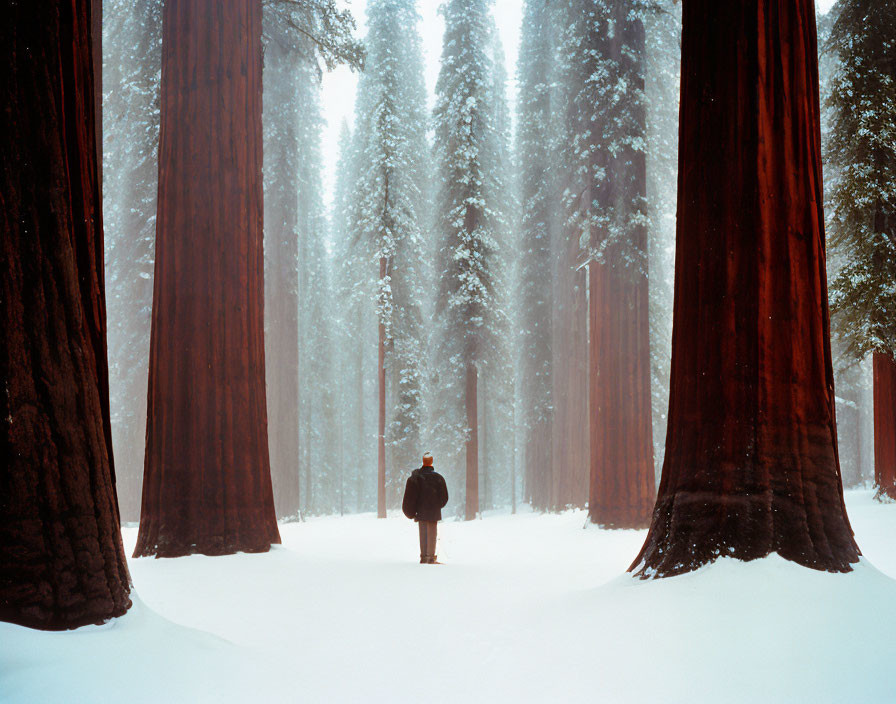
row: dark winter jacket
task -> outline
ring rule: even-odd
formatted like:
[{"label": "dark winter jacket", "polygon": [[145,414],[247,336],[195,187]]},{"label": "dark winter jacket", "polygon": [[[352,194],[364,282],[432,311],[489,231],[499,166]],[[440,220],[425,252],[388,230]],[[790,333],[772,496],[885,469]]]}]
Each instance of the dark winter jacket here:
[{"label": "dark winter jacket", "polygon": [[402,507],[404,514],[409,518],[419,521],[441,521],[441,508],[447,504],[448,494],[446,483],[443,477],[430,466],[425,466],[413,471],[407,482]]}]

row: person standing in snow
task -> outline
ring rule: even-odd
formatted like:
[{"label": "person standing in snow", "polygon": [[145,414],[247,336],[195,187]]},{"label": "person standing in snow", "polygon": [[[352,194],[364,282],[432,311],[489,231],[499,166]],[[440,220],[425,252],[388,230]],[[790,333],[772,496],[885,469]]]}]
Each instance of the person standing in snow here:
[{"label": "person standing in snow", "polygon": [[420,544],[420,564],[437,564],[435,552],[437,535],[437,525],[441,518],[441,510],[448,502],[448,493],[445,480],[441,475],[434,471],[432,454],[428,452],[423,455],[423,467],[414,470],[407,481],[402,506],[403,513],[418,523]]}]

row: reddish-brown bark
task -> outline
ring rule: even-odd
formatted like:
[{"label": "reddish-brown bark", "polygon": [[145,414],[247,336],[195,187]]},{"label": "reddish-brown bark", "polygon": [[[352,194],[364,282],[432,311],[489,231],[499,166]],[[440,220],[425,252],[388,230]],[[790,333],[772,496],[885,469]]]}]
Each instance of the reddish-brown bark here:
[{"label": "reddish-brown bark", "polygon": [[676,271],[669,421],[664,468],[650,531],[633,568],[641,576],[668,576],[692,570],[723,555],[748,560],[774,553],[808,567],[847,572],[860,556],[846,515],[837,455],[833,377],[830,352],[823,225],[815,9],[812,0],[749,0],[733,3],[711,0],[685,0],[683,7],[682,69]]},{"label": "reddish-brown bark", "polygon": [[[648,283],[646,273],[622,265],[612,254],[618,265],[592,262],[590,266],[590,371],[589,382],[590,398],[591,472],[589,517],[592,522],[611,528],[643,528],[649,525],[655,494],[651,407],[648,302]],[[638,228],[632,244],[643,252],[646,248],[646,229]]]},{"label": "reddish-brown bark", "polygon": [[465,397],[466,419],[469,434],[466,443],[465,510],[465,520],[472,520],[476,518],[479,511],[479,474],[478,461],[479,457],[478,426],[478,409],[477,405],[478,397],[478,371],[475,363],[468,363],[466,368],[465,381]]},{"label": "reddish-brown bark", "polygon": [[[594,523],[613,528],[646,528],[649,524],[655,496],[653,452],[649,326],[649,294],[647,262],[647,229],[638,216],[646,197],[646,153],[628,144],[611,153],[603,144],[593,156],[607,177],[592,187],[603,211],[620,213],[628,224],[626,232],[611,242],[604,242],[605,232],[591,233],[593,246],[602,248],[602,256],[589,264],[589,355],[590,477],[589,518]],[[644,93],[645,29],[640,19],[628,17],[630,9],[624,2],[614,6],[615,31],[600,38],[599,50],[619,67],[625,67],[634,91]],[[646,108],[641,100],[628,107],[628,118],[641,135],[646,134]],[[591,201],[593,191],[588,188],[584,200]]]},{"label": "reddish-brown bark", "polygon": [[[387,339],[384,321],[381,319],[378,326],[378,425],[377,448],[378,465],[377,474],[377,506],[378,518],[386,518],[386,460],[385,437],[386,415],[386,377],[385,360]],[[385,279],[387,272],[387,258],[383,256],[380,260],[379,274],[381,281]]]},{"label": "reddish-brown bark", "polygon": [[261,0],[168,0],[164,7],[158,213],[148,401],[146,454],[141,521],[135,555],[175,556],[193,553],[217,554],[264,551],[280,540],[274,513],[267,439],[263,321],[261,70]]},{"label": "reddish-brown bark", "polygon": [[0,452],[5,460],[0,467],[0,620],[43,629],[67,629],[122,615],[130,607],[130,580],[121,542],[110,433],[103,266],[103,240],[96,140],[97,122],[91,36],[91,1],[74,2],[6,3],[0,9],[0,33],[4,67],[0,84],[0,246],[2,333],[0,337],[0,368],[5,392],[0,395]]},{"label": "reddish-brown bark", "polygon": [[874,478],[878,498],[886,497],[896,501],[896,363],[889,354],[873,353],[873,396],[874,418]]}]

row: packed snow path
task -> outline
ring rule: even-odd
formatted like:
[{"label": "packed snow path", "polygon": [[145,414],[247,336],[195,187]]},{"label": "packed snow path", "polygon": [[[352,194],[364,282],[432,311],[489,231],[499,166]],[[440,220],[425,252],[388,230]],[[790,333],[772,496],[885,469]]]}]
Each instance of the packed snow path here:
[{"label": "packed snow path", "polygon": [[[585,513],[492,515],[471,523],[442,522],[438,553],[444,565],[418,565],[416,527],[398,514],[380,522],[371,515],[324,518],[280,526],[284,545],[265,555],[130,560],[138,600],[130,614],[114,623],[67,633],[44,633],[0,623],[0,701],[5,702],[444,702],[865,702],[893,702],[891,674],[896,639],[896,505],[880,506],[864,491],[848,493],[850,517],[867,560],[849,576],[820,573],[774,558],[748,563],[725,560],[692,575],[644,583],[622,575],[643,540],[644,532],[584,530]],[[137,530],[125,529],[126,550],[132,550]]]}]

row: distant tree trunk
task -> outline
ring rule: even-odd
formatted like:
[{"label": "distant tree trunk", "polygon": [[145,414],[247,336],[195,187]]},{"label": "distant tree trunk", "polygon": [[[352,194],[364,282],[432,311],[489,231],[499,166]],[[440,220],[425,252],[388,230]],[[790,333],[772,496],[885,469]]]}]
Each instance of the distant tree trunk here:
[{"label": "distant tree trunk", "polygon": [[[378,466],[377,473],[377,512],[378,518],[386,518],[386,460],[385,437],[386,413],[386,381],[385,358],[387,340],[385,324],[381,316],[378,327],[379,340],[378,345],[378,424],[377,447]],[[385,279],[387,271],[387,257],[380,257],[380,280]]]},{"label": "distant tree trunk", "polygon": [[466,443],[466,475],[465,520],[472,520],[476,518],[479,511],[479,471],[478,464],[479,454],[478,431],[478,411],[477,407],[478,377],[476,364],[468,363],[466,370],[465,393],[466,421],[469,433]]},{"label": "distant tree trunk", "polygon": [[0,12],[0,50],[4,55],[0,95],[0,261],[3,273],[0,291],[0,372],[5,390],[0,396],[0,454],[0,620],[41,629],[68,629],[123,615],[130,606],[130,579],[121,541],[110,430],[103,266],[103,242],[96,125],[97,121],[91,33],[91,1],[75,2],[4,3]]},{"label": "distant tree trunk", "polygon": [[[646,528],[649,524],[655,496],[649,330],[649,298],[646,218],[636,218],[646,200],[646,156],[644,148],[625,146],[611,157],[604,148],[598,156],[608,162],[604,184],[595,184],[603,209],[623,214],[629,230],[620,238],[607,244],[601,260],[590,263],[590,346],[590,472],[589,517],[593,523],[615,528]],[[616,30],[611,37],[601,38],[607,56],[627,77],[633,89],[644,92],[645,31],[640,19],[626,17],[630,9],[624,2],[614,6]],[[633,101],[627,116],[632,131],[646,136],[646,107],[642,101]],[[608,233],[592,233],[598,242]],[[631,55],[623,56],[625,48]]]},{"label": "distant tree trunk", "polygon": [[896,363],[889,355],[881,353],[873,353],[874,434],[874,482],[878,498],[886,497],[896,501]]},{"label": "distant tree trunk", "polygon": [[295,73],[302,59],[297,59],[294,51],[283,47],[276,38],[267,44],[264,56],[263,85],[265,148],[264,242],[265,260],[265,346],[266,386],[270,464],[276,516],[296,516],[300,507],[299,444],[299,259],[297,164],[301,159],[296,113],[300,108]]},{"label": "distant tree trunk", "polygon": [[588,391],[586,382],[588,370],[587,310],[585,270],[577,270],[582,255],[578,236],[570,234],[567,229],[567,239],[561,243],[559,269],[554,289],[555,299],[555,317],[553,327],[553,389],[554,416],[552,426],[551,474],[549,510],[562,510],[570,506],[583,507],[588,499],[589,466],[588,435]]},{"label": "distant tree trunk", "polygon": [[[567,225],[555,242],[553,255],[556,259],[553,290],[552,353],[553,410],[551,459],[548,510],[562,510],[570,506],[584,507],[588,499],[589,472],[588,395],[587,381],[588,367],[588,346],[587,330],[588,311],[586,273],[580,266],[586,254],[581,245],[580,232]],[[560,191],[569,186],[568,181]]]},{"label": "distant tree trunk", "polygon": [[[367,439],[364,432],[364,410],[365,396],[364,373],[364,345],[357,344],[358,383],[356,404],[357,414],[357,426],[358,438],[361,443],[366,446]],[[363,501],[363,477],[367,470],[363,466],[356,469],[356,508],[357,512],[361,512],[364,508]]]},{"label": "distant tree trunk", "polygon": [[815,9],[812,0],[750,0],[726,4],[711,0],[684,0],[683,13],[680,155],[674,317],[669,422],[661,485],[646,543],[631,568],[643,577],[675,575],[695,569],[723,555],[750,561],[776,552],[784,558],[820,570],[849,571],[860,555],[847,519],[838,464],[833,377],[830,353],[823,224]]},{"label": "distant tree trunk", "polygon": [[261,70],[261,0],[168,0],[164,6],[158,213],[148,401],[146,456],[141,521],[135,555],[177,556],[193,553],[216,554],[265,551],[280,540],[274,512],[267,439],[263,321]]}]

